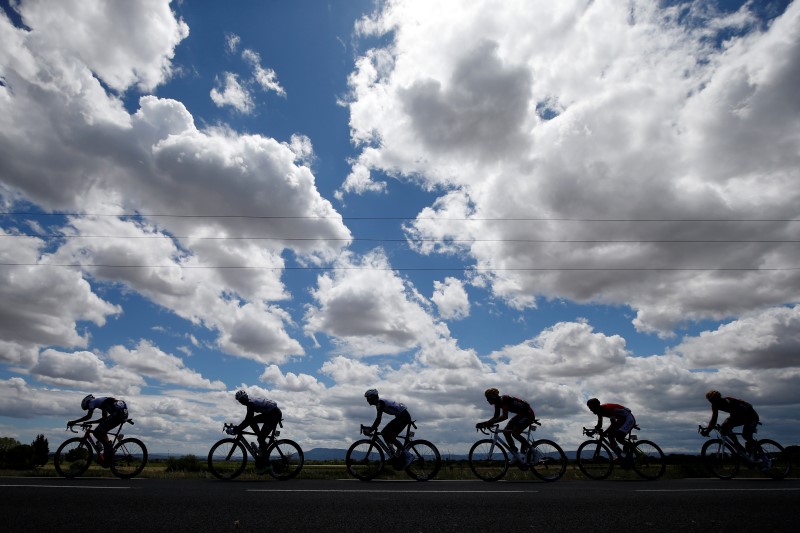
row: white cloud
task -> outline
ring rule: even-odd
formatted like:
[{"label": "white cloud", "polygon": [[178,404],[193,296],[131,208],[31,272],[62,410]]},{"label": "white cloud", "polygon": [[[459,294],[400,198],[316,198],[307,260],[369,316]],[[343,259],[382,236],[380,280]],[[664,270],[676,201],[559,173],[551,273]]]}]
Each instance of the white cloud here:
[{"label": "white cloud", "polygon": [[451,277],[447,277],[444,282],[434,281],[434,293],[431,299],[437,306],[441,317],[445,319],[461,319],[469,316],[470,308],[469,298],[461,280]]},{"label": "white cloud", "polygon": [[265,91],[272,91],[281,96],[286,96],[286,92],[277,80],[277,75],[275,71],[268,68],[264,68],[261,64],[261,58],[258,53],[250,49],[245,49],[241,56],[250,64],[253,69],[253,77],[256,83]]},{"label": "white cloud", "polygon": [[0,296],[4,303],[0,311],[0,336],[2,340],[1,361],[27,366],[35,362],[39,345],[53,345],[82,348],[87,346],[89,339],[79,328],[78,322],[88,321],[100,326],[104,325],[108,317],[120,314],[123,308],[99,298],[77,270],[48,266],[54,260],[51,255],[44,253],[45,242],[38,238],[22,236],[0,230],[0,262],[7,264],[0,269]]},{"label": "white cloud", "polygon": [[237,75],[226,71],[220,81],[219,77],[216,82],[216,87],[212,88],[210,95],[215,104],[219,107],[230,106],[240,113],[245,114],[251,113],[255,105],[252,97],[248,89],[240,83]]},{"label": "white cloud", "polygon": [[226,387],[220,380],[211,381],[203,377],[197,372],[186,367],[182,359],[164,352],[146,340],[140,340],[135,348],[129,349],[119,345],[111,347],[108,352],[110,359],[115,362],[117,366],[157,380],[164,384],[172,384],[185,387],[222,390]]},{"label": "white cloud", "polygon": [[[645,0],[625,4],[612,1],[523,2],[437,3],[410,0],[390,3],[359,25],[362,35],[391,37],[387,45],[364,52],[349,80],[351,139],[362,148],[337,196],[387,189],[372,176],[379,173],[415,182],[430,190],[442,190],[442,202],[422,211],[408,232],[415,238],[443,240],[419,246],[426,254],[459,250],[469,255],[493,293],[515,308],[535,306],[537,297],[632,307],[636,329],[668,336],[683,322],[736,316],[752,308],[790,303],[800,299],[796,249],[779,241],[792,238],[795,213],[799,195],[800,99],[797,94],[800,7],[794,3],[762,33],[745,10],[724,18],[712,11],[697,10],[691,24],[682,25],[678,6],[662,8]],[[713,46],[730,29],[749,31]],[[458,199],[463,216],[451,220],[453,203]],[[697,219],[734,219],[740,222],[704,223]],[[741,222],[765,217],[777,219],[771,223]],[[641,219],[667,219],[663,222],[621,222]]]}]

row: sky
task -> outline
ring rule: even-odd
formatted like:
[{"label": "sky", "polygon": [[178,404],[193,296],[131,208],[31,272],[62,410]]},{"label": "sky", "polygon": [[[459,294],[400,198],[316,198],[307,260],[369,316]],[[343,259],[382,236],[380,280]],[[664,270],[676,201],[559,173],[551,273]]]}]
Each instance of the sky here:
[{"label": "sky", "polygon": [[80,401],[87,393],[123,398],[149,451],[205,456],[227,422],[240,422],[245,410],[233,398],[237,389],[276,400],[284,413],[284,434],[305,448],[346,448],[376,415],[362,395],[368,387],[407,405],[423,437],[445,453],[464,454],[478,437],[474,424],[493,415],[482,394],[489,387],[529,400],[542,424],[536,434],[574,450],[596,419],[584,405],[590,396],[631,408],[645,437],[671,452],[697,452],[702,444],[696,428],[711,417],[704,393],[713,388],[753,403],[764,422],[758,435],[800,445],[800,4],[783,0],[740,1],[620,0],[333,1],[1,0],[0,18],[0,434],[30,443],[41,432],[53,448],[69,436],[65,421],[81,417]]}]

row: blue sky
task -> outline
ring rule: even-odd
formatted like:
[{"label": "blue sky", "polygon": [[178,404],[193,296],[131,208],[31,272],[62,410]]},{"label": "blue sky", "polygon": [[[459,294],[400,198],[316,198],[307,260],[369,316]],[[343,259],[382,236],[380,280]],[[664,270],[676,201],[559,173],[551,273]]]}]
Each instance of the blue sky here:
[{"label": "blue sky", "polygon": [[800,9],[795,2],[530,1],[430,2],[419,1],[257,2],[105,2],[32,0],[0,3],[0,292],[0,434],[31,442],[38,432],[59,444],[85,393],[125,397],[151,450],[205,454],[225,423],[244,416],[232,395],[239,387],[277,400],[286,417],[286,433],[306,447],[346,447],[374,414],[362,397],[368,387],[408,404],[424,435],[445,451],[464,452],[475,438],[474,424],[491,416],[481,392],[491,386],[531,400],[547,436],[572,448],[593,418],[584,403],[591,396],[631,407],[646,435],[673,452],[700,448],[695,426],[709,418],[704,392],[712,387],[753,402],[766,425],[761,433],[791,444],[800,441],[797,413],[800,378],[800,251],[798,245],[800,178]]}]

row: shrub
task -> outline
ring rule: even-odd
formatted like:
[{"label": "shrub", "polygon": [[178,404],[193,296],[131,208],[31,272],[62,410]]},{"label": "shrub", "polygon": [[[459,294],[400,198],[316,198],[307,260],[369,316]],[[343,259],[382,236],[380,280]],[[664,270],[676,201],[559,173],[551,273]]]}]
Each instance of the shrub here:
[{"label": "shrub", "polygon": [[5,456],[5,460],[6,468],[17,470],[32,469],[34,468],[34,456],[33,447],[29,445],[20,445],[6,451]]},{"label": "shrub", "polygon": [[38,434],[34,441],[32,443],[33,461],[36,466],[41,466],[47,464],[49,456],[49,446],[48,441],[43,434]]},{"label": "shrub", "polygon": [[179,458],[170,457],[167,461],[166,472],[198,472],[204,470],[204,465],[195,455],[189,454],[191,455],[186,455]]}]

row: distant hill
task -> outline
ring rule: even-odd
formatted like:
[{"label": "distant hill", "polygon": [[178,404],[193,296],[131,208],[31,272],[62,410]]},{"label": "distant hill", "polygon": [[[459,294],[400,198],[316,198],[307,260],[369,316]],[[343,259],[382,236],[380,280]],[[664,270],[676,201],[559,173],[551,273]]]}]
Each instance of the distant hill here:
[{"label": "distant hill", "polygon": [[347,450],[343,449],[327,448],[316,448],[306,451],[304,449],[304,460],[316,460],[320,461],[331,460],[344,460],[346,455]]}]

